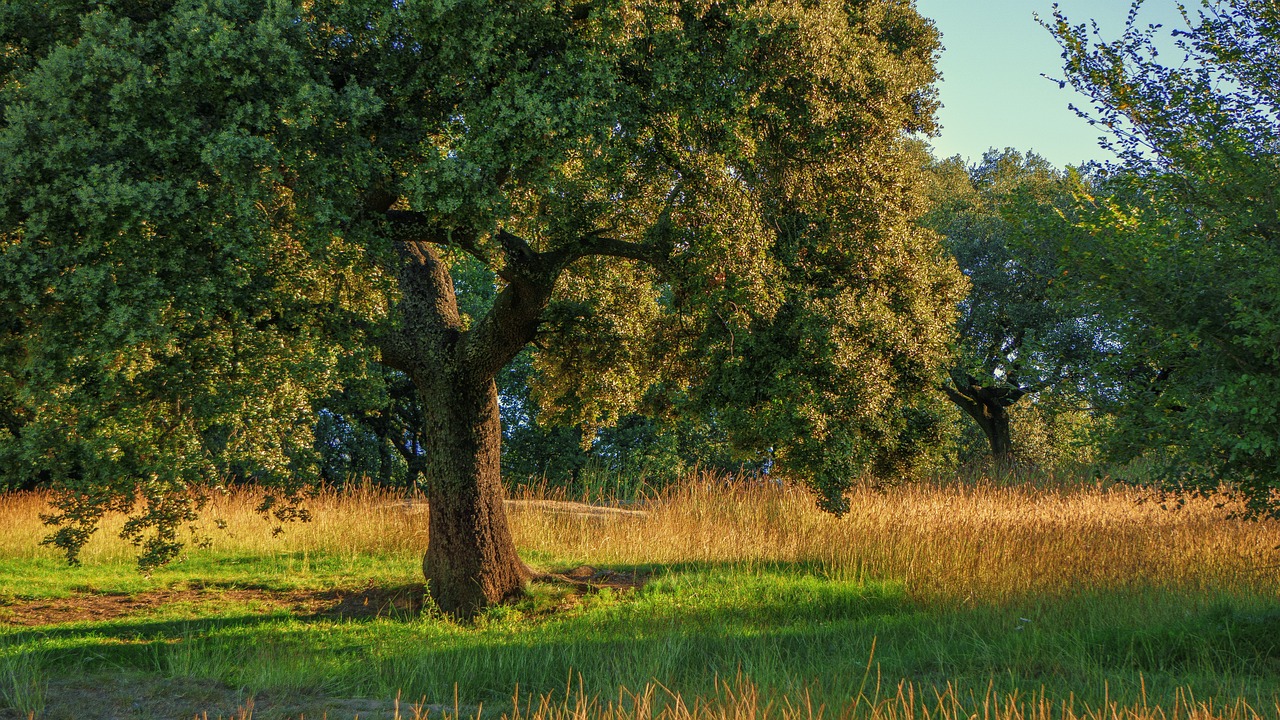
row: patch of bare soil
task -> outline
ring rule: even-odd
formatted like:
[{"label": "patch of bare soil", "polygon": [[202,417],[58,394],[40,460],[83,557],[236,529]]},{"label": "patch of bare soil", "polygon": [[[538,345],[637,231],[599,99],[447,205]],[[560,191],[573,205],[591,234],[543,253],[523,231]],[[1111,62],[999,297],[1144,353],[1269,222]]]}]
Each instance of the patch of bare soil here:
[{"label": "patch of bare soil", "polygon": [[[223,611],[229,606],[241,607],[254,614],[285,612],[306,619],[372,619],[382,617],[414,617],[422,612],[426,588],[421,582],[407,585],[386,587],[371,585],[363,588],[349,589],[279,591],[253,588],[217,587],[170,588],[133,594],[107,593],[80,593],[64,598],[32,600],[0,600],[0,624],[31,627],[148,616],[166,607],[185,606],[194,614]],[[634,590],[643,586],[651,574],[644,571],[599,569],[586,565],[561,573],[547,573],[536,576],[533,580],[568,585],[578,592],[591,593],[607,588],[616,591]]]},{"label": "patch of bare soil", "polygon": [[23,601],[0,601],[0,623],[22,626],[43,626],[85,621],[99,621],[151,614],[164,606],[185,605],[193,608],[224,608],[229,604],[246,606],[254,611],[265,614],[282,611],[305,617],[340,619],[363,619],[412,616],[421,613],[425,591],[422,583],[395,587],[370,586],[359,589],[340,589],[316,591],[278,591],[259,589],[218,588],[164,589],[133,594],[83,593],[64,598]]},{"label": "patch of bare soil", "polygon": [[618,591],[640,589],[647,581],[651,573],[639,570],[620,571],[605,569],[598,569],[588,565],[584,565],[562,573],[548,573],[535,577],[534,580],[555,582],[567,584],[582,592],[594,592],[606,588]]}]

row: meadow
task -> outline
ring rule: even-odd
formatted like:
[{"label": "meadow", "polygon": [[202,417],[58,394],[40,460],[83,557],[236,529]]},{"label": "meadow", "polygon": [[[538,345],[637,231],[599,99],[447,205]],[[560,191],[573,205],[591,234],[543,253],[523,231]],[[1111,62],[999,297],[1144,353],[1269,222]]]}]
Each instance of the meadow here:
[{"label": "meadow", "polygon": [[1280,718],[1280,523],[1237,520],[1220,498],[1165,501],[1140,489],[1094,484],[923,483],[853,492],[851,513],[841,519],[819,512],[802,488],[700,477],[644,498],[623,512],[593,511],[544,492],[527,492],[510,503],[517,543],[529,565],[563,579],[534,583],[528,598],[461,626],[424,604],[420,567],[427,519],[420,501],[373,489],[321,492],[310,504],[314,519],[276,534],[254,511],[254,492],[216,493],[188,551],[179,561],[145,576],[136,571],[133,547],[115,538],[113,517],[73,568],[40,542],[46,497],[38,493],[0,495],[0,718],[215,717],[506,717],[522,720],[812,720],[823,717],[919,720],[1093,718]]}]

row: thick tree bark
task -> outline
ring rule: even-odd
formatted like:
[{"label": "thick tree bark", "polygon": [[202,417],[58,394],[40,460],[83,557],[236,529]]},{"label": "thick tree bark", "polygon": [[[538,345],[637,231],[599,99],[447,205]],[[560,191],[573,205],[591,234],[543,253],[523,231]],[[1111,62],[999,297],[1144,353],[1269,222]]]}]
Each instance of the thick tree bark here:
[{"label": "thick tree bark", "polygon": [[[383,364],[409,374],[422,402],[429,506],[429,545],[422,565],[431,595],[444,612],[466,619],[485,607],[521,594],[532,574],[517,555],[505,511],[500,469],[501,427],[495,376],[534,337],[560,271],[584,255],[606,255],[659,263],[666,255],[652,248],[591,234],[551,252],[537,253],[521,238],[502,230],[491,236],[497,247],[481,245],[472,233],[434,229],[416,212],[384,210],[401,253],[399,326],[380,339]],[[439,244],[458,247],[489,264],[492,251],[503,255],[499,275],[506,284],[489,311],[466,328],[461,321],[451,275],[433,247]],[[385,198],[378,204],[384,209],[390,201]]]},{"label": "thick tree bark", "polygon": [[500,469],[501,429],[495,374],[532,338],[554,282],[511,282],[498,297],[492,311],[468,330],[463,327],[450,274],[429,243],[404,243],[402,248],[400,326],[382,341],[383,362],[410,375],[422,402],[429,509],[429,545],[422,565],[431,596],[444,612],[466,619],[485,607],[521,594],[531,573],[517,555],[505,511]]},{"label": "thick tree bark", "polygon": [[429,513],[429,545],[422,565],[430,593],[441,609],[458,617],[469,617],[486,606],[520,595],[531,574],[517,555],[504,508],[500,468],[501,428],[495,381],[470,379],[462,368],[434,373],[420,385],[425,416]]},{"label": "thick tree bark", "polygon": [[1010,420],[1007,408],[1025,395],[1024,391],[1014,388],[983,386],[971,381],[960,387],[944,386],[943,390],[951,401],[973,419],[982,431],[989,444],[993,460],[1000,466],[1008,466],[1013,461]]}]

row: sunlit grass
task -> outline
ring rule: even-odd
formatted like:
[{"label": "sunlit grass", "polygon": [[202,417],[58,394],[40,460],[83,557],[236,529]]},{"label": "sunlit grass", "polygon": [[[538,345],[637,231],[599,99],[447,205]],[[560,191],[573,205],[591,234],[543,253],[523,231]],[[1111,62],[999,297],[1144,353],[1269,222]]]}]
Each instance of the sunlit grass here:
[{"label": "sunlit grass", "polygon": [[[660,493],[641,505],[646,515],[604,518],[511,507],[516,542],[535,564],[544,558],[553,564],[805,563],[839,579],[890,578],[901,581],[913,596],[991,603],[1028,595],[1139,587],[1222,592],[1275,592],[1280,586],[1280,523],[1256,523],[1233,518],[1218,498],[1191,498],[1174,510],[1146,491],[1126,487],[1040,488],[986,484],[914,484],[883,491],[862,487],[851,494],[851,512],[842,519],[820,512],[804,489],[768,483],[732,484],[706,477]],[[254,511],[259,498],[251,490],[213,494],[198,533],[209,541],[206,549],[191,548],[183,560],[234,556],[297,564],[308,558],[362,564],[372,557],[415,565],[425,550],[427,535],[425,506],[399,495],[370,488],[322,492],[311,501],[312,522],[290,524],[282,535]],[[57,561],[58,553],[38,544],[47,531],[39,519],[48,499],[37,493],[0,495],[0,559]],[[121,520],[112,516],[81,554],[86,566],[131,563],[137,549],[116,537]]]},{"label": "sunlit grass", "polygon": [[[840,519],[817,511],[803,489],[769,483],[737,484],[705,476],[653,496],[621,515],[582,514],[538,504],[545,494],[522,495],[510,507],[517,543],[531,565],[553,571],[581,565],[647,570],[652,579],[642,591],[580,595],[552,586],[535,586],[530,598],[461,626],[429,614],[352,620],[309,616],[231,593],[236,587],[283,593],[418,584],[427,518],[420,501],[372,489],[321,492],[309,505],[314,519],[277,534],[254,510],[259,498],[250,490],[213,495],[200,535],[209,541],[147,577],[133,569],[133,547],[113,536],[120,519],[112,518],[86,549],[82,567],[67,569],[54,551],[38,546],[47,498],[39,494],[0,495],[0,621],[7,602],[75,601],[86,593],[200,589],[199,598],[116,617],[31,629],[0,626],[6,696],[24,697],[21,707],[56,706],[68,677],[126,672],[138,677],[210,683],[250,695],[259,691],[367,698],[421,698],[445,705],[456,693],[464,705],[525,720],[662,720],[853,717],[881,720],[1075,718],[1280,717],[1280,524],[1236,520],[1214,499],[1190,499],[1175,511],[1141,491],[1123,487],[921,483],[883,491],[856,489],[850,514]],[[525,704],[510,701],[518,685]]]},{"label": "sunlit grass", "polygon": [[816,510],[810,496],[801,488],[768,484],[726,485],[708,480],[678,487],[650,502],[648,519],[598,525],[564,516],[530,513],[516,516],[520,547],[554,556],[601,563],[761,562],[818,563],[830,576],[847,579],[890,578],[901,580],[913,596],[995,603],[1019,596],[1137,587],[1226,592],[1274,592],[1278,586],[1280,524],[1234,520],[1218,499],[1188,499],[1178,510],[1167,510],[1151,493],[1126,487],[1037,489],[1018,486],[915,484],[884,491],[864,487],[851,494],[851,513],[840,519]]}]

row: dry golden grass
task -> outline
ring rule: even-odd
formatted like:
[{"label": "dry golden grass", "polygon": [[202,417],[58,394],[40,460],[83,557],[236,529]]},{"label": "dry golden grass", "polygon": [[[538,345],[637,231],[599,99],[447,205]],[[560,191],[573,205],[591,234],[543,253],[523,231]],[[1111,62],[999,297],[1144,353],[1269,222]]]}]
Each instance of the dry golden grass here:
[{"label": "dry golden grass", "polygon": [[708,480],[680,487],[650,502],[648,518],[601,523],[540,513],[517,514],[518,541],[522,547],[594,563],[757,562],[816,562],[835,578],[900,578],[914,596],[971,598],[995,603],[1016,596],[1126,587],[1275,591],[1280,581],[1280,523],[1233,520],[1214,500],[1189,500],[1181,509],[1167,510],[1142,491],[1126,488],[1041,489],[987,485],[912,484],[883,492],[864,488],[852,494],[852,512],[840,519],[818,511],[804,489],[766,485],[730,485]]},{"label": "dry golden grass", "polygon": [[[770,484],[730,484],[706,476],[649,499],[643,516],[599,517],[547,511],[546,507],[512,505],[512,520],[518,546],[570,564],[662,564],[692,562],[758,563],[802,562],[815,564],[841,579],[886,578],[901,580],[913,596],[994,602],[1034,594],[1140,587],[1269,594],[1280,590],[1280,523],[1234,520],[1213,500],[1190,499],[1181,509],[1165,509],[1147,493],[1126,487],[1039,489],[1022,486],[913,484],[882,491],[861,488],[852,494],[852,511],[841,519],[818,511],[804,489]],[[415,564],[427,541],[424,505],[373,488],[323,492],[311,501],[312,522],[291,524],[279,537],[254,509],[259,497],[248,491],[212,494],[202,529],[213,551],[265,555],[300,552],[395,556]],[[0,558],[55,554],[37,543],[48,530],[39,521],[48,499],[39,493],[0,495]],[[126,561],[136,550],[116,537],[121,520],[110,517],[82,555],[86,563]]]},{"label": "dry golden grass", "polygon": [[[312,514],[311,521],[286,524],[282,533],[274,533],[276,524],[255,511],[262,494],[253,490],[212,491],[195,533],[187,539],[207,542],[208,549],[215,552],[244,553],[262,556],[304,552],[324,552],[345,555],[416,555],[426,549],[426,518],[407,511],[399,496],[373,488],[358,488],[341,491],[322,490],[305,505]],[[0,494],[0,516],[9,521],[0,526],[0,558],[57,557],[57,551],[38,545],[50,529],[41,522],[40,515],[48,511],[49,494],[39,492]],[[137,556],[137,549],[118,537],[125,518],[112,514],[103,519],[101,527],[82,552],[81,560],[87,564],[129,561]]]},{"label": "dry golden grass", "polygon": [[[1257,720],[1280,716],[1280,703],[1271,708],[1255,708],[1242,699],[1226,704],[1201,701],[1181,691],[1169,708],[1141,702],[1127,706],[1109,700],[1095,707],[1069,700],[1053,700],[1042,693],[1029,695],[988,692],[977,697],[959,693],[949,686],[939,691],[921,691],[914,683],[903,682],[885,693],[880,687],[871,688],[842,707],[833,709],[812,701],[808,693],[795,700],[784,698],[778,703],[765,699],[754,685],[740,677],[731,683],[720,683],[715,697],[689,700],[654,683],[635,693],[622,689],[615,698],[603,700],[572,689],[565,693],[521,701],[517,691],[512,711],[500,714],[501,720],[825,720],[1063,720]],[[396,705],[394,720],[427,720],[435,716],[447,720],[481,720],[482,708],[468,712],[421,705]],[[251,713],[246,713],[237,720],[249,720]]]}]

